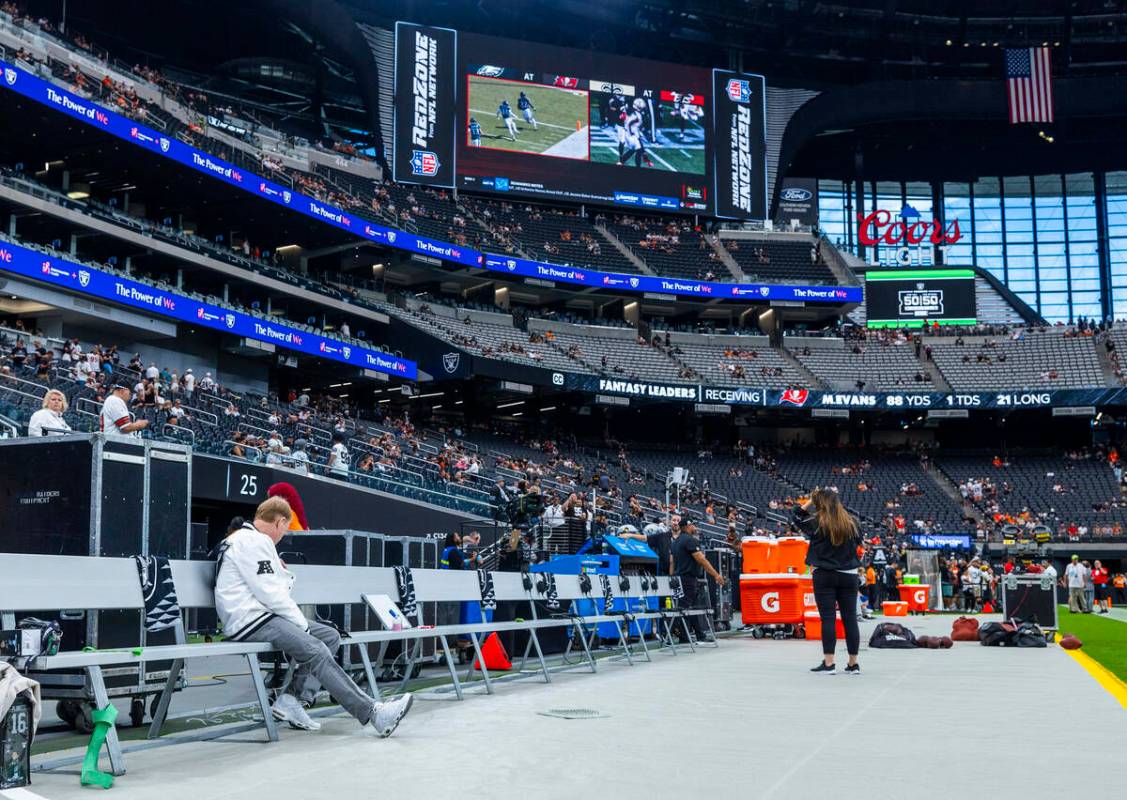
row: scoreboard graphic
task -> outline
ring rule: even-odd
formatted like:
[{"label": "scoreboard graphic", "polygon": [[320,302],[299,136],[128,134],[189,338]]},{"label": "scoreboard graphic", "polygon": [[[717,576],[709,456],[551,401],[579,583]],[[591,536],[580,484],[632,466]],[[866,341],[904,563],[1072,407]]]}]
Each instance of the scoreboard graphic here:
[{"label": "scoreboard graphic", "polygon": [[976,323],[975,277],[973,270],[965,269],[904,270],[870,270],[866,275],[865,295],[867,327],[921,327],[925,324],[956,325],[972,325]]}]

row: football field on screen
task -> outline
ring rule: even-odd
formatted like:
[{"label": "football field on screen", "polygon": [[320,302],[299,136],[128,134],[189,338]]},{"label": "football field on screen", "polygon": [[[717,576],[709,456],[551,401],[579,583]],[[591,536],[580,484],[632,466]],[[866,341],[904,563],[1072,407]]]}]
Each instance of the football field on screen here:
[{"label": "football field on screen", "polygon": [[[470,75],[468,84],[469,116],[475,117],[482,127],[482,147],[536,154],[586,160],[588,155],[587,128],[588,102],[587,93],[581,90],[552,87]],[[502,119],[496,115],[502,100],[507,100],[512,108],[518,132],[515,142],[510,140],[508,131]],[[538,125],[537,129],[525,121],[516,103],[522,90],[534,106],[534,116]]]}]

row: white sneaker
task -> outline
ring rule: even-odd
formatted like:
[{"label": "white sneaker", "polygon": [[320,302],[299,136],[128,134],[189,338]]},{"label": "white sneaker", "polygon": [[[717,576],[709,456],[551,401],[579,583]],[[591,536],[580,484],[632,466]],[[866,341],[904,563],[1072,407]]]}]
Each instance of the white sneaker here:
[{"label": "white sneaker", "polygon": [[312,719],[298,700],[290,694],[281,694],[272,706],[272,712],[275,719],[286,722],[293,728],[303,730],[316,731],[321,729],[321,724]]},{"label": "white sneaker", "polygon": [[408,712],[413,702],[413,695],[409,693],[393,701],[378,703],[374,705],[370,723],[382,739],[391,735]]}]

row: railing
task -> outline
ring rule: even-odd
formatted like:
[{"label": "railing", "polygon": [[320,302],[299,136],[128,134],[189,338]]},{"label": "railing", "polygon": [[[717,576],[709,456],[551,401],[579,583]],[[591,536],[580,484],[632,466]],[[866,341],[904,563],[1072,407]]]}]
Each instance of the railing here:
[{"label": "railing", "polygon": [[166,438],[172,438],[180,442],[186,436],[187,440],[182,442],[194,447],[196,438],[194,431],[185,427],[165,423],[162,428],[162,436]]}]

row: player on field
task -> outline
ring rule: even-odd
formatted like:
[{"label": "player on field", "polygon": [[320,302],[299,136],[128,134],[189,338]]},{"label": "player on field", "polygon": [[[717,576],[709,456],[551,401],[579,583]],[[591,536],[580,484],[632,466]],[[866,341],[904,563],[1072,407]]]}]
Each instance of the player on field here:
[{"label": "player on field", "polygon": [[482,130],[480,125],[475,118],[471,117],[469,124],[470,145],[472,146],[481,147]]},{"label": "player on field", "polygon": [[626,136],[625,121],[628,108],[628,102],[619,87],[615,87],[608,103],[608,115],[610,123],[614,125],[615,135],[618,151],[620,161],[625,150]]},{"label": "player on field", "polygon": [[643,113],[646,108],[645,100],[641,98],[636,98],[632,106],[628,106],[628,111],[625,117],[624,125],[625,135],[625,148],[619,159],[619,165],[626,164],[630,157],[634,156],[634,165],[640,167],[642,163],[650,167],[655,166],[645,151],[645,145],[642,136]]},{"label": "player on field", "polygon": [[517,131],[516,124],[512,109],[507,100],[502,100],[497,112],[497,116],[503,120],[509,133],[511,141],[515,142],[517,137]]},{"label": "player on field", "polygon": [[685,134],[686,122],[694,122],[701,116],[701,111],[692,103],[694,96],[692,92],[681,94],[675,107],[675,114],[679,117],[680,139],[684,142]]},{"label": "player on field", "polygon": [[525,93],[522,90],[518,99],[518,108],[521,112],[526,122],[532,125],[534,130],[538,130],[538,124],[534,116],[535,108]]}]

